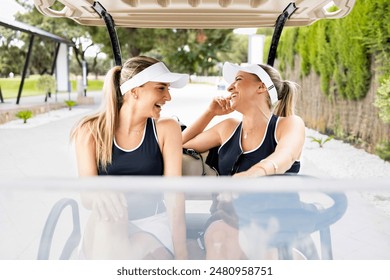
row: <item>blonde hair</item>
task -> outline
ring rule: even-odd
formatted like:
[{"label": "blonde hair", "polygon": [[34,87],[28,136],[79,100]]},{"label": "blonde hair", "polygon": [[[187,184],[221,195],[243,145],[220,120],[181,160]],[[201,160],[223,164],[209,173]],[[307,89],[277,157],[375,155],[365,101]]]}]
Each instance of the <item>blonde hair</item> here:
[{"label": "blonde hair", "polygon": [[119,115],[119,111],[123,103],[123,97],[120,89],[120,85],[151,65],[160,62],[156,59],[144,56],[139,56],[128,59],[123,66],[116,66],[109,70],[105,78],[103,88],[103,98],[102,103],[97,112],[83,118],[75,125],[70,135],[72,141],[78,137],[92,137],[96,147],[96,166],[104,169],[112,162],[112,146],[115,133],[115,129],[118,124]]},{"label": "blonde hair", "polygon": [[[282,80],[280,73],[274,68],[268,65],[258,65],[263,68],[267,72],[275,86],[278,96],[278,101],[275,106],[274,110],[274,114],[283,117],[289,116],[295,114],[295,107],[297,96],[299,90],[299,86],[294,82],[286,80]],[[268,95],[268,103],[270,109],[272,106],[270,97]]]}]

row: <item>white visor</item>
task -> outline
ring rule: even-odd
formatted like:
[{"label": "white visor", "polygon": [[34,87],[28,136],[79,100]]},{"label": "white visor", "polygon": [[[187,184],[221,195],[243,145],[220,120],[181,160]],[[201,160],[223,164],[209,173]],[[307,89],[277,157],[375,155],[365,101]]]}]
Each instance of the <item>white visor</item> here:
[{"label": "white visor", "polygon": [[278,97],[276,89],[270,77],[265,70],[258,65],[256,64],[251,64],[244,66],[240,66],[227,62],[225,62],[223,68],[223,76],[226,81],[230,84],[234,82],[237,74],[240,70],[241,71],[249,73],[254,74],[259,77],[260,80],[266,85],[271,101],[272,104],[274,104],[278,101]]},{"label": "white visor", "polygon": [[123,83],[120,87],[121,93],[123,95],[130,90],[136,87],[138,87],[148,82],[156,82],[169,83],[171,87],[175,88],[179,88],[184,87],[187,83],[189,79],[189,74],[184,74],[174,73],[170,72],[163,62],[158,62],[148,67],[132,77],[132,78]]}]

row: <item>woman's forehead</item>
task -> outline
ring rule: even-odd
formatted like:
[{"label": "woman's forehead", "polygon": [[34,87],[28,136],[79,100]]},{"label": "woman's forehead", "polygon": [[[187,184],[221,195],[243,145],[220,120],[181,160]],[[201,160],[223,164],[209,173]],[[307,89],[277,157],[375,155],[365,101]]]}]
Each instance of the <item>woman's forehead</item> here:
[{"label": "woman's forehead", "polygon": [[156,86],[169,86],[170,84],[171,83],[161,82],[150,81],[146,83],[145,84],[145,85]]},{"label": "woman's forehead", "polygon": [[254,81],[260,81],[260,80],[257,75],[243,71],[238,71],[236,75],[236,77],[240,77],[241,75],[241,77],[254,78]]}]

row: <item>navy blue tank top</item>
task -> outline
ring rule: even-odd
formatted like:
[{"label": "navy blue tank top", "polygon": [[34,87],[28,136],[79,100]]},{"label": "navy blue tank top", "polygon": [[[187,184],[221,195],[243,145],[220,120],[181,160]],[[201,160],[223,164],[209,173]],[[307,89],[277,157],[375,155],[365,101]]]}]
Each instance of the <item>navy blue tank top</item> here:
[{"label": "navy blue tank top", "polygon": [[101,168],[98,169],[98,175],[156,175],[163,176],[163,160],[159,145],[154,120],[148,117],[143,137],[139,146],[131,150],[125,150],[119,147],[114,140],[112,147],[112,161],[105,170]]},{"label": "navy blue tank top", "polygon": [[[218,170],[220,175],[232,175],[238,172],[242,172],[247,170],[251,167],[267,157],[274,152],[277,145],[277,142],[275,138],[275,133],[278,116],[272,115],[269,121],[263,141],[256,149],[247,152],[243,152],[241,144],[242,122],[238,125],[230,137],[218,150]],[[296,161],[286,173],[298,173],[300,168],[300,162]]]},{"label": "navy blue tank top", "polygon": [[[158,142],[157,133],[153,119],[148,118],[144,131],[143,138],[140,143],[139,146],[131,150],[125,150],[119,147],[114,139],[112,147],[112,162],[107,167],[105,171],[103,168],[98,168],[98,175],[127,175],[162,176],[164,171],[163,158]],[[138,193],[127,193],[125,194],[128,206],[128,216],[129,220],[139,219],[154,215],[166,211],[163,200],[163,194],[159,193]]]}]

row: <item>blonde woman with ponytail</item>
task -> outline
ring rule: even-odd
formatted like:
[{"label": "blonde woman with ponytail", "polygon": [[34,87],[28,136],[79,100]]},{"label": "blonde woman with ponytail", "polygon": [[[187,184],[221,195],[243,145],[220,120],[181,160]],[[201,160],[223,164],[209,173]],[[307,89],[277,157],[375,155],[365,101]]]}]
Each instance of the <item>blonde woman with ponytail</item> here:
[{"label": "blonde woman with ponytail", "polygon": [[[218,147],[218,155],[214,167],[218,170],[219,174],[237,177],[257,177],[278,174],[283,174],[287,172],[298,173],[300,168],[300,159],[305,137],[305,128],[303,120],[295,114],[295,104],[298,87],[295,83],[283,80],[277,70],[271,66],[254,64],[243,66],[239,66],[226,62],[223,67],[223,77],[231,85],[228,87],[229,97],[215,97],[205,112],[189,127],[183,133],[183,147],[193,149],[199,152],[204,152],[212,148]],[[212,259],[237,259],[245,257],[238,244],[238,232],[234,211],[227,215],[218,210],[213,213],[204,236],[206,251],[206,257]],[[242,120],[228,118],[206,130],[209,123],[216,116],[229,114],[234,111],[242,113]],[[232,219],[222,218],[230,215]]]},{"label": "blonde woman with ponytail", "polygon": [[[164,104],[172,99],[168,88],[173,87],[179,88],[185,86],[189,78],[187,74],[171,73],[163,63],[150,57],[140,56],[127,60],[121,67],[117,66],[108,71],[104,83],[102,105],[97,112],[82,119],[72,130],[71,137],[75,142],[78,170],[79,176],[116,175],[126,176],[141,175],[168,176],[181,176],[181,164],[182,154],[180,125],[175,119],[160,118],[160,113]],[[82,194],[82,204],[92,212],[87,223],[79,253],[80,257],[91,259],[169,259],[174,258],[183,259],[187,257],[184,211],[184,199],[182,195],[157,195],[108,192],[91,192]]]}]

